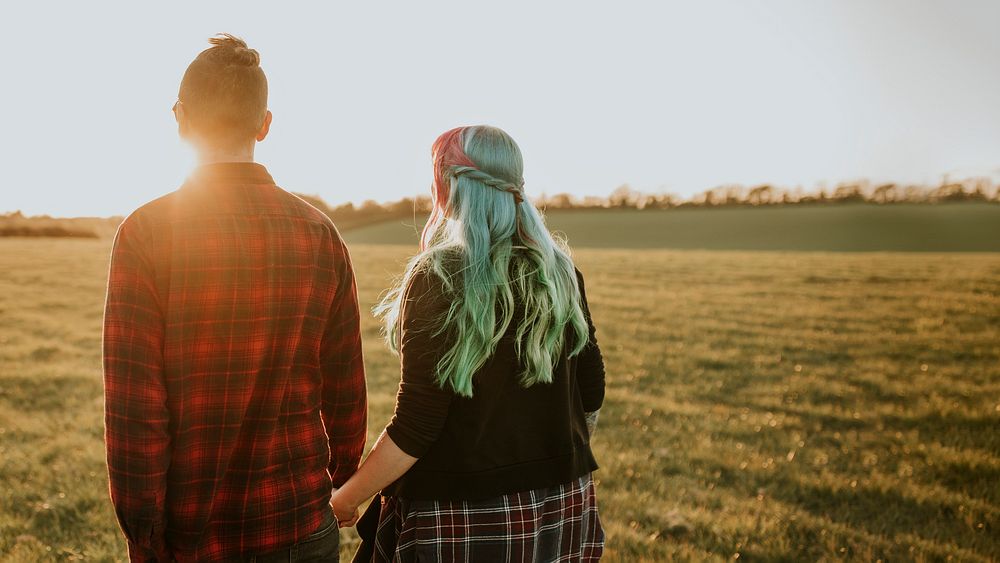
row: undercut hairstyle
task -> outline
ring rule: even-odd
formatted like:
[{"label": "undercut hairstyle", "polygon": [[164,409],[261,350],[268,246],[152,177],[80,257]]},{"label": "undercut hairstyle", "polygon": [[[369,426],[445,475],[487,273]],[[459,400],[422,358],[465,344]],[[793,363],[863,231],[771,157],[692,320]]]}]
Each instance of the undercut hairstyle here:
[{"label": "undercut hairstyle", "polygon": [[177,99],[182,104],[190,125],[198,134],[218,142],[229,143],[241,143],[255,137],[263,125],[267,109],[267,79],[259,65],[260,59],[258,51],[249,48],[244,40],[230,34],[220,34],[208,40],[212,47],[202,51],[188,67],[182,79]]}]

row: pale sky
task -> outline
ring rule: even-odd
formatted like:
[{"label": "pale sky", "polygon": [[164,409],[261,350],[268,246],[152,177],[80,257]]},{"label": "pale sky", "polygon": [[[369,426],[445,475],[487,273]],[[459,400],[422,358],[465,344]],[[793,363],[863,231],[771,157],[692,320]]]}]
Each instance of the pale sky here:
[{"label": "pale sky", "polygon": [[177,138],[171,110],[184,69],[217,31],[238,34],[259,51],[270,85],[271,133],[256,153],[283,188],[322,196],[329,203],[391,200],[427,193],[430,177],[429,148],[436,135],[453,126],[486,123],[506,129],[523,148],[528,193],[605,195],[624,182],[642,191],[690,195],[724,183],[812,186],[865,177],[876,181],[935,182],[943,175],[1000,175],[1000,1],[817,1],[559,2],[507,0],[503,2],[378,2],[324,3],[182,2],[22,2],[5,6],[0,29],[2,57],[0,153],[6,178],[0,190],[0,209],[61,216],[125,214],[144,202],[177,188],[192,167],[191,154]]}]

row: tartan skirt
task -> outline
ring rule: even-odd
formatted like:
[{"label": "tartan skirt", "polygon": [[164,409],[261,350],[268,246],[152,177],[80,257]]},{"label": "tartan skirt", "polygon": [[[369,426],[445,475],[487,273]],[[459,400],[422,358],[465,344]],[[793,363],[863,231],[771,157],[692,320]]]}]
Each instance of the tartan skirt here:
[{"label": "tartan skirt", "polygon": [[595,488],[591,476],[587,474],[573,481],[554,487],[509,494],[492,499],[476,501],[446,501],[412,500],[394,497],[383,497],[371,561],[401,563],[420,561],[476,562],[585,562],[598,561],[603,553],[604,533],[597,510]]}]

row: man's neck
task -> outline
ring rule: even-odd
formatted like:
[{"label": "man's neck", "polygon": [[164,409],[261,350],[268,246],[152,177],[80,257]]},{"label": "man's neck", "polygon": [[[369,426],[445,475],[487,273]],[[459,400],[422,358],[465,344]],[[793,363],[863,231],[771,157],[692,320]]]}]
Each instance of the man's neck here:
[{"label": "man's neck", "polygon": [[229,162],[254,162],[254,148],[252,144],[251,146],[238,149],[228,148],[203,148],[197,151],[196,156],[198,165]]}]

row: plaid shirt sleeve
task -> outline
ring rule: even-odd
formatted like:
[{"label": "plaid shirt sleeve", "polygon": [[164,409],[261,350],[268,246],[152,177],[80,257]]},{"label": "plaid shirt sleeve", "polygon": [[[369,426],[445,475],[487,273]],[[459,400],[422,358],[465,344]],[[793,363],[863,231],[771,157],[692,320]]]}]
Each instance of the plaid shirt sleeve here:
[{"label": "plaid shirt sleeve", "polygon": [[367,398],[361,339],[359,306],[355,279],[348,250],[337,234],[334,251],[338,281],[321,348],[321,362],[323,381],[322,411],[331,453],[329,468],[334,487],[341,487],[357,469],[363,452],[367,431]]},{"label": "plaid shirt sleeve", "polygon": [[110,483],[110,492],[118,520],[127,539],[130,557],[132,561],[168,560],[164,536],[165,520],[166,473],[170,460],[169,418],[166,402],[162,352],[164,325],[150,261],[144,251],[139,226],[131,219],[123,223],[116,236],[112,253],[104,321],[105,434]]}]

